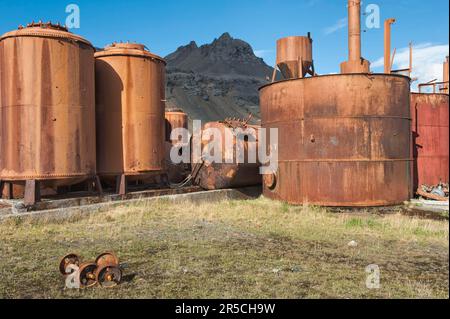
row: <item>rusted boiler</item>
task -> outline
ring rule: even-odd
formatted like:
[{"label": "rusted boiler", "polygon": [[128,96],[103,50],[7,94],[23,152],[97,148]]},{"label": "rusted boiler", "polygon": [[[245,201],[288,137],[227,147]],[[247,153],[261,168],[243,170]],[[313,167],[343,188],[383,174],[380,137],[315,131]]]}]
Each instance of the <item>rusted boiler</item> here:
[{"label": "rusted boiler", "polygon": [[318,76],[285,80],[263,86],[260,90],[260,99],[263,129],[278,128],[278,170],[271,175],[264,175],[263,189],[266,197],[284,201],[294,204],[310,204],[323,206],[354,207],[380,206],[400,204],[411,198],[412,186],[411,180],[410,93],[410,78],[398,75],[369,74],[369,63],[360,56],[360,1],[349,0],[349,61],[342,64],[342,74]]},{"label": "rusted boiler", "polygon": [[443,94],[411,93],[411,100],[412,128],[413,140],[414,164],[414,191],[423,185],[435,185],[449,182],[449,94]]},{"label": "rusted boiler", "polygon": [[30,205],[39,200],[41,187],[52,187],[72,185],[94,177],[96,173],[94,71],[94,48],[87,40],[69,32],[64,27],[47,23],[33,23],[14,31],[7,33],[0,37],[0,178],[4,190],[9,196],[13,193],[11,184],[25,185],[25,202]]},{"label": "rusted boiler", "polygon": [[[196,154],[195,147],[197,146],[192,145],[192,173],[194,184],[198,185],[207,190],[211,190],[242,187],[260,185],[262,181],[262,176],[259,170],[260,165],[258,158],[258,137],[260,126],[247,124],[245,121],[228,119],[224,121],[207,123],[203,126],[201,137],[201,154]],[[218,157],[215,153],[219,148],[221,151],[219,162],[206,158],[207,154]],[[209,149],[214,141],[218,141],[217,149]],[[229,146],[226,141],[231,141]],[[195,144],[195,138],[192,142]]]},{"label": "rusted boiler", "polygon": [[[165,115],[165,136],[166,140],[165,145],[165,151],[166,165],[168,177],[170,183],[181,183],[188,176],[190,169],[189,163],[184,163],[176,164],[172,162],[170,155],[173,147],[180,142],[171,139],[171,134],[173,130],[181,128],[188,130],[188,116],[183,110],[176,108],[171,108],[166,110]],[[181,148],[178,144],[178,155],[182,155],[182,153],[185,149],[185,147],[190,147],[188,142],[187,145],[181,146]]]},{"label": "rusted boiler", "polygon": [[128,43],[115,43],[95,54],[96,94],[97,152],[97,160],[98,174],[105,180],[116,179],[117,192],[124,195],[127,191],[127,182],[131,180],[136,181],[164,173],[165,166],[164,162],[165,154],[164,142],[165,78],[165,61],[145,49],[144,45]]}]

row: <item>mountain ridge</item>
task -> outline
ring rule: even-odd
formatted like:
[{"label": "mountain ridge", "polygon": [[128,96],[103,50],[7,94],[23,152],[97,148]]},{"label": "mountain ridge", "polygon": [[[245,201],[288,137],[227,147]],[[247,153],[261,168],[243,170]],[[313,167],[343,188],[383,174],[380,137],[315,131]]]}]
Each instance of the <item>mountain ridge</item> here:
[{"label": "mountain ridge", "polygon": [[267,78],[272,75],[273,69],[260,58],[256,56],[250,44],[242,40],[233,38],[230,34],[226,32],[211,42],[200,46],[194,41],[180,47],[174,52],[166,56],[167,66],[167,107],[180,107],[193,119],[199,119],[205,121],[213,121],[222,120],[227,117],[235,117],[240,118],[247,117],[251,112],[256,120],[260,119],[259,108],[259,95],[258,88],[267,83]]}]

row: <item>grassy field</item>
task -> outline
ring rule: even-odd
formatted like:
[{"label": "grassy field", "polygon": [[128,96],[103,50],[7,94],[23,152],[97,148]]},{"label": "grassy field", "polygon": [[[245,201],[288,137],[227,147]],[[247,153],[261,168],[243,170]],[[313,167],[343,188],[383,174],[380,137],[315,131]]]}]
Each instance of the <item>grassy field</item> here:
[{"label": "grassy field", "polygon": [[[382,215],[364,213],[350,214],[338,214],[316,207],[295,207],[261,198],[249,201],[234,201],[196,205],[192,203],[177,205],[162,200],[156,204],[127,206],[107,212],[60,222],[43,221],[33,222],[19,219],[4,221],[0,226],[0,298],[449,298],[449,221],[426,220],[396,214]],[[114,289],[93,288],[84,290],[64,290],[64,280],[58,271],[59,258],[70,252],[80,253],[86,260],[91,260],[102,251],[115,251],[128,267],[125,271],[125,281]],[[366,288],[366,267],[371,264],[379,265],[381,273],[381,289]],[[348,246],[352,240],[358,245]]]}]

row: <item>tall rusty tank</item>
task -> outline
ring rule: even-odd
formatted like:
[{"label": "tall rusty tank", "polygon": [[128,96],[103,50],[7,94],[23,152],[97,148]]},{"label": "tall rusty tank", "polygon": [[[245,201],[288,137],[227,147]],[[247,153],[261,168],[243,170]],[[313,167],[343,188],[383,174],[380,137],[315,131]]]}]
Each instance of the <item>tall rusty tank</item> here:
[{"label": "tall rusty tank", "polygon": [[[189,173],[190,169],[189,163],[184,163],[176,164],[172,162],[170,156],[172,149],[178,142],[171,140],[171,134],[174,129],[183,128],[188,130],[188,116],[182,109],[176,108],[171,108],[166,110],[165,115],[165,152],[166,166],[169,182],[175,184],[182,183]],[[185,148],[179,148],[178,153],[182,156],[183,149]],[[184,146],[189,147],[189,143]]]},{"label": "tall rusty tank", "polygon": [[165,131],[164,122],[165,98],[165,60],[147,51],[143,44],[121,43],[114,43],[103,50],[95,53],[96,97],[97,149],[97,162],[98,174],[104,179],[111,177],[120,177],[122,186],[121,193],[125,193],[126,179],[135,180],[164,172],[164,135]]},{"label": "tall rusty tank", "polygon": [[[224,121],[206,123],[202,129],[202,135],[201,148],[202,154],[208,153],[207,147],[210,140],[216,138],[207,139],[207,130],[214,130],[220,133],[222,150],[221,163],[209,161],[203,157],[199,157],[193,149],[192,154],[192,174],[194,183],[207,190],[212,190],[260,185],[262,182],[262,176],[259,170],[260,165],[258,158],[258,133],[261,126],[247,124],[244,120],[227,119]],[[240,129],[249,134],[238,141],[236,137],[235,129]],[[237,155],[237,146],[241,147],[245,155],[242,161],[238,160]],[[227,133],[232,142],[232,147],[227,147],[226,143]],[[255,154],[256,160],[254,161],[248,154]],[[242,146],[237,144],[242,142]]]},{"label": "tall rusty tank", "polygon": [[33,186],[40,185],[51,187],[71,185],[93,177],[96,172],[95,121],[94,48],[87,40],[69,32],[64,27],[47,23],[32,23],[15,31],[9,32],[0,37],[0,181],[23,185],[27,181],[32,181]]},{"label": "tall rusty tank", "polygon": [[423,185],[436,185],[441,182],[445,183],[449,182],[449,94],[411,93],[411,100],[412,127],[413,141],[414,163],[414,191]]}]

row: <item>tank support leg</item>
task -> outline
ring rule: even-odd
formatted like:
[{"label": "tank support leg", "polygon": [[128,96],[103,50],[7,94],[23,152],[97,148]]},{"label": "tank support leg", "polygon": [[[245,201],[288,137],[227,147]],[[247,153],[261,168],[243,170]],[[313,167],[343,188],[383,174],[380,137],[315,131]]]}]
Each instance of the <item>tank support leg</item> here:
[{"label": "tank support leg", "polygon": [[103,195],[103,190],[101,182],[99,176],[96,175],[94,178],[94,181],[95,187],[97,191],[100,196]]},{"label": "tank support leg", "polygon": [[36,180],[27,180],[26,183],[25,187],[25,191],[24,202],[26,206],[33,205],[40,201],[41,200],[40,187],[40,182]]},{"label": "tank support leg", "polygon": [[123,175],[117,176],[116,183],[116,193],[120,195],[126,195],[127,193],[127,186],[126,175],[122,174]]},{"label": "tank support leg", "polygon": [[9,182],[0,182],[0,198],[4,198],[10,200],[14,199],[13,188],[13,184]]}]

